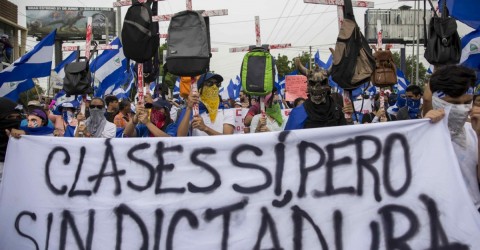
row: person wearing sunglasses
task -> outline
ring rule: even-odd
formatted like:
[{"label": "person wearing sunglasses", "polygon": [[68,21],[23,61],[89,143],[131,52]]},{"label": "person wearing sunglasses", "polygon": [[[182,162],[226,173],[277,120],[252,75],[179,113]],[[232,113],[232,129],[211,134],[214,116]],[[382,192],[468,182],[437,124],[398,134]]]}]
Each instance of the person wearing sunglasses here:
[{"label": "person wearing sunglasses", "polygon": [[[177,131],[177,136],[185,136],[189,135],[194,136],[204,136],[234,134],[235,118],[234,109],[224,109],[223,105],[221,105],[221,99],[219,95],[219,88],[224,78],[220,75],[209,72],[201,76],[200,76],[197,83],[199,92],[191,92],[187,98],[187,107],[183,109],[177,121],[179,123]],[[193,107],[198,104],[200,114],[193,116]]]},{"label": "person wearing sunglasses", "polygon": [[90,117],[85,120],[85,116],[81,113],[77,115],[79,123],[75,131],[75,137],[83,137],[106,138],[114,138],[116,135],[116,126],[105,118],[105,103],[103,99],[99,98],[93,98],[90,104],[89,111],[90,109]]}]

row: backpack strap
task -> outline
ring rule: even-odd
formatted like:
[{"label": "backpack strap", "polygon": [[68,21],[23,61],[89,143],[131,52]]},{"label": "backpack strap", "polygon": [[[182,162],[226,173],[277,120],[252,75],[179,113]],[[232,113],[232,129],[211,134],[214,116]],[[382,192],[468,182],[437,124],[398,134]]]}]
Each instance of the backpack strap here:
[{"label": "backpack strap", "polygon": [[426,18],[426,12],[427,10],[426,5],[426,1],[428,0],[424,0],[424,15],[423,19],[424,23],[424,46],[426,49],[427,45],[427,33]]},{"label": "backpack strap", "polygon": [[349,19],[355,21],[355,19],[353,9],[352,1],[350,0],[345,0],[344,3],[344,17],[345,19]]}]

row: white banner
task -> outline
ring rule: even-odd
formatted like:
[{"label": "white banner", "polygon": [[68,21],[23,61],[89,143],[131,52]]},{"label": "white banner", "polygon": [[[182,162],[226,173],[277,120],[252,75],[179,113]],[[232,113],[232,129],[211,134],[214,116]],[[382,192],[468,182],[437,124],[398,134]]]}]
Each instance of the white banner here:
[{"label": "white banner", "polygon": [[[235,108],[235,125],[234,134],[243,134],[244,132],[245,125],[244,124],[244,119],[247,114],[249,110],[248,108]],[[291,111],[291,109],[281,109],[282,113],[283,119],[288,119],[288,117]]]},{"label": "white banner", "polygon": [[0,189],[0,249],[103,249],[348,249],[480,249],[480,219],[462,179],[445,123],[432,124],[424,119],[388,123],[302,130],[278,133],[182,138],[81,139],[27,136],[9,142],[4,174]]}]

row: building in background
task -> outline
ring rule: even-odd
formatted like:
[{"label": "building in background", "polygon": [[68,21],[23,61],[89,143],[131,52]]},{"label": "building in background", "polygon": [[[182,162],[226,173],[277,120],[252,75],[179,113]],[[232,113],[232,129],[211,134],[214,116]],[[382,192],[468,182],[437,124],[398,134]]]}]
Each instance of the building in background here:
[{"label": "building in background", "polygon": [[11,61],[14,61],[22,55],[25,54],[26,46],[27,28],[18,25],[18,6],[12,3],[7,0],[0,0],[0,35],[4,34],[8,35],[8,37],[13,47],[12,56]]}]

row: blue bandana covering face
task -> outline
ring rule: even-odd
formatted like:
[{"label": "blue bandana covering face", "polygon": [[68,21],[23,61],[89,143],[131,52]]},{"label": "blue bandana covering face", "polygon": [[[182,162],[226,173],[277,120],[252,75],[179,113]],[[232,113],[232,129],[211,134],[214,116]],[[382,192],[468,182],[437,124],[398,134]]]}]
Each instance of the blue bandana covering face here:
[{"label": "blue bandana covering face", "polygon": [[413,119],[417,118],[417,116],[420,110],[420,106],[421,104],[420,99],[416,100],[415,99],[407,98],[406,103],[407,101],[408,111],[409,115],[411,119]]}]

